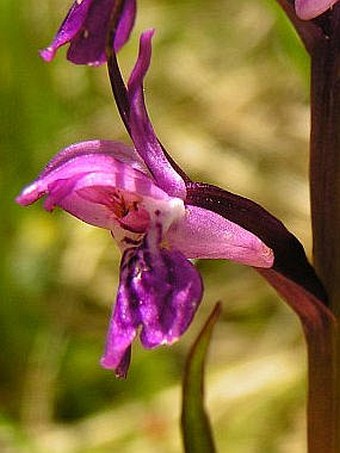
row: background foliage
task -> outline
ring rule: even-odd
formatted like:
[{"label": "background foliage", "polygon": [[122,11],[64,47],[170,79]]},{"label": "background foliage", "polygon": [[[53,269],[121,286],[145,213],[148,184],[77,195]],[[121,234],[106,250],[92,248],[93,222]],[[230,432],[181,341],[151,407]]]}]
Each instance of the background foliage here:
[{"label": "background foliage", "polygon": [[[37,50],[47,45],[69,6],[67,0],[2,0],[0,4],[0,42],[1,62],[0,79],[2,163],[0,169],[1,203],[0,364],[0,448],[2,452],[53,453],[159,452],[171,453],[181,451],[178,423],[180,390],[179,386],[185,357],[192,341],[216,300],[223,301],[223,315],[217,327],[211,349],[207,380],[208,405],[220,451],[239,453],[304,452],[305,352],[300,328],[292,313],[251,269],[225,262],[198,262],[206,287],[204,302],[191,329],[180,343],[171,348],[148,352],[135,345],[133,362],[128,381],[119,381],[98,365],[117,282],[119,255],[108,233],[83,224],[61,212],[50,215],[37,206],[25,209],[15,205],[13,200],[23,186],[33,179],[52,155],[70,143],[93,138],[102,138],[128,141],[112,101],[105,68],[96,69],[72,66],[60,55],[49,66],[38,57]],[[139,32],[148,27],[156,27],[153,60],[146,87],[149,108],[161,140],[176,159],[192,177],[216,184],[256,200],[282,219],[310,250],[308,183],[308,61],[296,37],[273,0],[184,0],[140,0],[138,22],[131,41],[121,53],[122,67],[127,74],[134,60]]]}]

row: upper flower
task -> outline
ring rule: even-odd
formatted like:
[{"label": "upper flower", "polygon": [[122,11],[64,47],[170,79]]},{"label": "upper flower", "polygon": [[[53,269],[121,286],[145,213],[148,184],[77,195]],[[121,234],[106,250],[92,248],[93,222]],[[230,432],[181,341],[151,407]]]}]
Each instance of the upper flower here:
[{"label": "upper flower", "polygon": [[320,15],[326,11],[339,1],[337,0],[295,0],[295,9],[298,16],[299,17],[304,20],[310,20]]},{"label": "upper flower", "polygon": [[81,64],[100,65],[106,61],[106,53],[105,49],[113,15],[116,14],[119,18],[115,18],[117,25],[115,37],[111,45],[114,46],[114,50],[117,51],[125,44],[129,37],[135,20],[136,10],[136,0],[75,0],[53,41],[48,47],[40,52],[43,59],[50,62],[53,59],[58,48],[70,42],[67,58],[74,63]]}]

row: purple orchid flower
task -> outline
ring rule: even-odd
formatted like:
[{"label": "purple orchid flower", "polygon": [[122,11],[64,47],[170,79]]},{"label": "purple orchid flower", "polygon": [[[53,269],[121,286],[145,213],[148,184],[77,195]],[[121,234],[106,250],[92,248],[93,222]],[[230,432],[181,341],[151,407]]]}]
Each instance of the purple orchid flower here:
[{"label": "purple orchid flower", "polygon": [[304,20],[310,20],[315,18],[322,14],[333,6],[339,0],[295,0],[295,7],[296,13],[298,17]]},{"label": "purple orchid flower", "polygon": [[117,23],[115,37],[112,44],[116,52],[125,44],[129,37],[134,24],[136,13],[136,0],[75,0],[53,41],[49,46],[40,52],[43,59],[51,62],[60,46],[70,43],[67,54],[67,58],[74,63],[79,64],[99,65],[104,63],[106,59],[105,49],[109,32],[111,19],[114,14],[119,14],[119,19]]},{"label": "purple orchid flower", "polygon": [[301,244],[281,223],[256,203],[210,185],[191,181],[168,156],[156,136],[148,116],[143,95],[143,81],[150,64],[152,31],[147,31],[141,37],[139,55],[126,89],[119,71],[111,69],[111,82],[118,101],[118,106],[135,146],[130,148],[120,143],[108,141],[90,141],[72,145],[58,154],[32,184],[25,188],[16,201],[22,205],[28,205],[46,195],[44,207],[49,211],[58,206],[87,223],[110,230],[122,251],[122,257],[118,293],[110,324],[105,351],[101,361],[103,367],[115,370],[116,376],[125,377],[129,366],[132,342],[140,329],[140,339],[146,349],[175,342],[186,331],[201,301],[203,289],[200,276],[189,258],[227,259],[256,268],[284,295],[299,288],[318,306],[322,306],[326,299],[323,288],[307,260]]}]

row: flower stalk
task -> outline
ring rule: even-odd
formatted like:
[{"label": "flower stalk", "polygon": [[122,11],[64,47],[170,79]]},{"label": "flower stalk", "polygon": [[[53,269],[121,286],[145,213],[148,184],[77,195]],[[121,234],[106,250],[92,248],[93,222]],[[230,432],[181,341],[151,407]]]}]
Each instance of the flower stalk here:
[{"label": "flower stalk", "polygon": [[314,260],[315,266],[326,287],[330,300],[330,306],[336,317],[340,317],[340,238],[339,234],[340,228],[340,107],[340,5],[335,5],[331,19],[331,33],[315,47],[311,54],[311,141],[310,170]]},{"label": "flower stalk", "polygon": [[[311,126],[310,149],[310,186],[314,266],[327,291],[330,310],[334,316],[324,323],[319,335],[302,320],[307,344],[308,358],[308,453],[335,453],[340,451],[340,338],[338,326],[340,311],[340,174],[340,9],[339,2],[319,16],[314,13],[321,3],[315,1],[295,2],[296,14],[292,0],[278,0],[296,29],[311,58]],[[334,2],[324,2],[323,11],[332,6]],[[298,9],[303,6],[304,18]],[[319,314],[320,321],[324,318]],[[306,21],[300,19],[310,19]]]},{"label": "flower stalk", "polygon": [[309,373],[310,383],[310,404],[316,407],[310,415],[318,422],[318,406],[322,407],[324,400],[323,391],[332,392],[331,398],[332,404],[329,408],[330,413],[326,414],[330,432],[327,437],[332,440],[329,445],[324,445],[326,439],[326,433],[321,432],[321,426],[317,430],[318,434],[315,440],[311,443],[315,435],[310,426],[310,449],[312,453],[317,451],[334,452],[340,451],[340,338],[338,326],[340,310],[340,145],[340,5],[336,4],[328,20],[329,30],[325,40],[320,41],[311,53],[311,135],[310,152],[311,209],[312,215],[313,243],[314,260],[315,266],[327,290],[331,309],[336,318],[336,322],[329,334],[329,342],[332,342],[332,349],[325,355],[316,350],[317,345],[310,344],[309,353],[310,369]]}]

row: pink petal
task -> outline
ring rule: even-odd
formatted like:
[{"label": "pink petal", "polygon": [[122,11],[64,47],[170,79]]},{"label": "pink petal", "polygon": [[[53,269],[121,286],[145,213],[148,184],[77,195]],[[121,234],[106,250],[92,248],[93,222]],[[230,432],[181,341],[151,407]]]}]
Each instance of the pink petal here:
[{"label": "pink petal", "polygon": [[80,30],[86,18],[87,14],[93,0],[84,0],[79,3],[75,0],[67,15],[59,29],[51,44],[40,52],[41,57],[46,61],[50,62],[54,57],[58,49],[65,44],[71,41],[77,34]]},{"label": "pink petal", "polygon": [[320,15],[333,6],[339,0],[295,0],[295,6],[296,12],[298,17],[304,20],[310,20]]},{"label": "pink petal", "polygon": [[238,225],[215,213],[206,209],[194,206],[187,206],[185,218],[181,219],[170,228],[166,236],[169,243],[174,247],[179,250],[188,258],[228,259],[240,263],[257,267],[269,268],[273,265],[274,259],[273,251],[254,234]]},{"label": "pink petal", "polygon": [[130,106],[130,113],[129,122],[131,135],[136,148],[159,186],[170,195],[184,199],[186,194],[186,190],[184,181],[180,175],[176,172],[166,156],[158,140],[148,115],[144,100],[143,89],[143,82],[150,64],[152,47],[151,46],[151,41],[154,31],[150,30],[143,33],[140,40],[140,45],[138,58],[129,80],[128,85],[128,94]]},{"label": "pink petal", "polygon": [[122,143],[113,141],[103,140],[93,140],[73,144],[56,154],[46,166],[40,177],[45,176],[60,167],[75,157],[86,156],[90,154],[95,155],[103,155],[109,158],[113,158],[134,168],[149,175],[149,173],[143,161],[134,149]]}]

